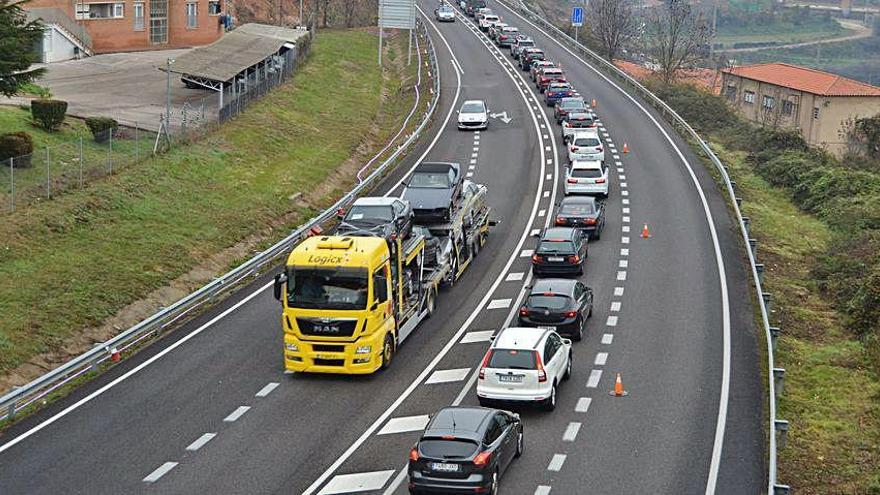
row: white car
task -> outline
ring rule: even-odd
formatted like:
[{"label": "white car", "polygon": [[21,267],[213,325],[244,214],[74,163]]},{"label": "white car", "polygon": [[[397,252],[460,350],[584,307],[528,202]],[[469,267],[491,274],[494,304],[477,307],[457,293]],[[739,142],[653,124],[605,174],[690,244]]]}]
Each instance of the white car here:
[{"label": "white car", "polygon": [[500,17],[494,14],[485,14],[480,17],[479,22],[479,30],[486,32],[492,24],[496,22],[500,22]]},{"label": "white car", "polygon": [[455,12],[451,6],[447,4],[443,3],[435,10],[435,17],[438,22],[455,22]]},{"label": "white car", "polygon": [[605,161],[604,147],[599,136],[597,129],[579,129],[569,136],[567,147],[568,147],[568,156],[569,162],[573,162],[577,160],[592,160]]},{"label": "white car", "polygon": [[608,169],[603,162],[596,160],[575,160],[566,169],[566,180],[564,184],[564,191],[565,195],[578,194],[583,194],[598,195],[604,197],[609,196],[610,186],[610,181]]},{"label": "white car", "polygon": [[458,129],[487,129],[489,124],[489,110],[486,104],[483,100],[467,100],[462,105],[458,113]]},{"label": "white car", "polygon": [[572,361],[571,340],[563,338],[553,330],[546,328],[531,328],[509,327],[499,332],[494,339],[481,364],[477,386],[477,395],[481,406],[495,402],[540,403],[548,410],[555,409],[557,398],[557,388],[561,381],[569,379],[571,373]]},{"label": "white car", "polygon": [[587,130],[597,128],[596,117],[592,112],[575,112],[566,116],[561,125],[561,132],[564,144],[565,142],[566,144],[573,134]]}]

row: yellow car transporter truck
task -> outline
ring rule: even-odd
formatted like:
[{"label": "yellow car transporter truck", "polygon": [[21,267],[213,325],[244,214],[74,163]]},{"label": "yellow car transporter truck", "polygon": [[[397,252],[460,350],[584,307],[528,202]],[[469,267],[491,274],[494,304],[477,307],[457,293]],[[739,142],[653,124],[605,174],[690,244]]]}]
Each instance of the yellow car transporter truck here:
[{"label": "yellow car transporter truck", "polygon": [[289,256],[285,271],[275,278],[275,295],[283,306],[284,358],[286,373],[301,372],[368,374],[389,366],[397,348],[413,331],[420,322],[432,314],[440,285],[453,283],[470,263],[485,241],[489,226],[489,208],[484,204],[485,186],[473,190],[480,194],[466,197],[458,208],[451,223],[426,227],[414,226],[405,238],[387,230],[380,234],[364,231],[339,231],[336,235],[310,237],[295,247]]}]

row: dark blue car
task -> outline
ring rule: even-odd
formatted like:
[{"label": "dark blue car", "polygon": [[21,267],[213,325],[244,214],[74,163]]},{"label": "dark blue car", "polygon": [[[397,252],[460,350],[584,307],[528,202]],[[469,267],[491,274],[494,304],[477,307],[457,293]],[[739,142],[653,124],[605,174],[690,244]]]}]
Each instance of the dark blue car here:
[{"label": "dark blue car", "polygon": [[575,91],[571,84],[566,82],[559,82],[555,83],[551,83],[550,85],[544,93],[545,102],[547,106],[553,106],[562,98],[574,96]]}]

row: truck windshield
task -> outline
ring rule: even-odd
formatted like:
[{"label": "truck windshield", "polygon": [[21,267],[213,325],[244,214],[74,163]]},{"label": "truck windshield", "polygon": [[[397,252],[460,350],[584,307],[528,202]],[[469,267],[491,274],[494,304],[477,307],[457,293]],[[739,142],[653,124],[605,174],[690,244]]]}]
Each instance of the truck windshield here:
[{"label": "truck windshield", "polygon": [[336,268],[288,268],[288,306],[306,309],[328,309],[361,310],[365,309],[367,301],[368,278],[366,269]]}]

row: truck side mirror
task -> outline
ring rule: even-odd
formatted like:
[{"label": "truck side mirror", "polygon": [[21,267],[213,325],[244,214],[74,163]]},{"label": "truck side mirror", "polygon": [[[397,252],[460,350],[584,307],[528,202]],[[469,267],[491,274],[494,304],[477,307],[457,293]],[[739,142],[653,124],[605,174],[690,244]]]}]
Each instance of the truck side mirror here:
[{"label": "truck side mirror", "polygon": [[276,300],[281,301],[282,288],[288,280],[288,276],[284,273],[280,273],[275,276],[274,281],[274,286],[273,288],[274,292],[274,296]]}]

